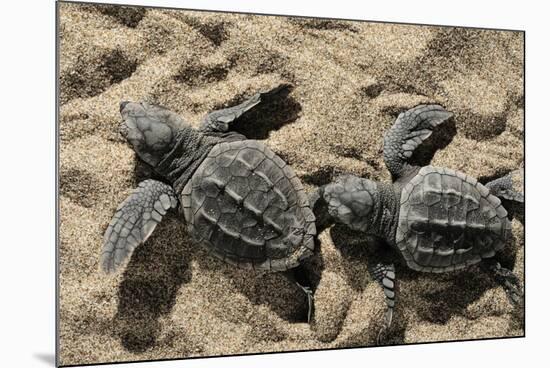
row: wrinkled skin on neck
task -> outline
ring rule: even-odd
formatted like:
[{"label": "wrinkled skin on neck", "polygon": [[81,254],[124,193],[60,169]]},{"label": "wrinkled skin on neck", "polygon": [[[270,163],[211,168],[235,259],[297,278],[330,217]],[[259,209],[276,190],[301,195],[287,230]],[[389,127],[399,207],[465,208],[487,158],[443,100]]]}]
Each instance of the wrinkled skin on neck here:
[{"label": "wrinkled skin on neck", "polygon": [[395,244],[395,232],[397,223],[399,194],[395,193],[395,187],[390,184],[363,179],[364,187],[366,191],[371,197],[370,207],[367,212],[364,218],[364,226],[362,230],[368,234],[376,236],[391,244]]},{"label": "wrinkled skin on neck", "polygon": [[232,141],[246,139],[241,135],[233,132],[227,133],[207,132],[197,131],[183,121],[178,115],[163,107],[146,103],[123,102],[120,107],[123,120],[120,129],[121,134],[127,139],[139,158],[170,183],[179,194],[188,180],[207,155],[213,146],[224,141]]},{"label": "wrinkled skin on neck", "polygon": [[376,235],[386,240],[391,246],[395,245],[395,237],[397,225],[397,220],[399,216],[399,201],[401,190],[393,185],[376,181],[376,185],[378,194],[378,199],[374,209],[378,215],[373,216],[374,219],[373,228],[378,230]]}]

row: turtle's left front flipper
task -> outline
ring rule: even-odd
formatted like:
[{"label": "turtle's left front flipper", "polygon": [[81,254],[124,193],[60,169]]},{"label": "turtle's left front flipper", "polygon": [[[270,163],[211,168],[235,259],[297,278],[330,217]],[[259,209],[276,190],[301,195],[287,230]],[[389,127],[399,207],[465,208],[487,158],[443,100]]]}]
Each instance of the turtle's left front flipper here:
[{"label": "turtle's left front flipper", "polygon": [[521,203],[524,203],[524,168],[519,169],[515,170],[500,178],[494,180],[484,185],[491,191],[489,192],[494,195],[503,199],[510,200]]},{"label": "turtle's left front flipper", "polygon": [[156,180],[146,180],[141,183],[126,200],[119,205],[105,233],[103,247],[100,260],[100,267],[106,273],[114,272],[132,252],[138,245],[144,243],[170,208],[177,208],[178,202],[176,195],[172,187]]},{"label": "turtle's left front flipper", "polygon": [[267,102],[281,91],[291,87],[289,84],[281,84],[275,88],[265,92],[261,92],[257,93],[239,105],[214,111],[206,115],[200,125],[200,130],[204,131],[225,132],[229,131],[229,125],[235,121],[245,113],[261,103]]},{"label": "turtle's left front flipper", "polygon": [[399,115],[393,125],[384,136],[384,161],[393,178],[399,178],[406,170],[409,166],[408,162],[416,148],[432,134],[434,128],[447,120],[454,115],[450,112],[446,111],[441,105],[419,105],[400,114]]}]

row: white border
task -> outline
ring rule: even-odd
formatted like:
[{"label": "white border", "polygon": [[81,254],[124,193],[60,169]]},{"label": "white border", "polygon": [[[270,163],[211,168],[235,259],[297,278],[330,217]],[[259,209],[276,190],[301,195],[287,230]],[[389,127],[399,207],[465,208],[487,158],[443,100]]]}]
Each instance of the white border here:
[{"label": "white border", "polygon": [[[525,2],[437,1],[378,1],[366,3],[351,0],[303,2],[284,0],[258,2],[198,0],[192,1],[160,0],[112,1],[116,3],[310,16],[515,29],[526,29],[527,107],[527,216],[527,338],[520,339],[329,351],[309,353],[298,353],[131,364],[122,367],[253,367],[259,365],[267,367],[306,366],[324,367],[347,366],[466,367],[483,365],[505,367],[520,366],[530,361],[546,361],[548,321],[548,263],[550,259],[547,230],[550,221],[544,206],[550,205],[543,194],[547,189],[545,173],[549,132],[546,112],[548,77],[548,11]],[[0,25],[2,38],[1,78],[2,106],[0,126],[2,169],[1,179],[2,206],[1,277],[2,293],[0,329],[1,344],[0,365],[4,367],[30,367],[51,366],[54,346],[54,157],[54,100],[54,24],[55,4],[52,0],[16,1],[2,4]]]}]

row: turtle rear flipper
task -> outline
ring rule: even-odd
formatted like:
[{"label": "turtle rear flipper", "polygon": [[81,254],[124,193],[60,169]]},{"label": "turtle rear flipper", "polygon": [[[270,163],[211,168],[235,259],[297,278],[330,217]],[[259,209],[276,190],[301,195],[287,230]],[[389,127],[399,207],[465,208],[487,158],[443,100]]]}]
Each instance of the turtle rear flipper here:
[{"label": "turtle rear flipper", "polygon": [[407,167],[410,158],[417,147],[432,134],[434,128],[447,120],[454,115],[447,111],[440,105],[419,105],[400,114],[393,125],[384,136],[384,162],[394,178],[400,177]]},{"label": "turtle rear flipper", "polygon": [[175,193],[171,187],[159,181],[151,180],[144,180],[125,201],[121,203],[107,228],[104,237],[103,247],[100,260],[100,267],[106,273],[114,272],[132,252],[138,245],[144,243],[169,209],[177,207],[178,203]]},{"label": "turtle rear flipper", "polygon": [[510,200],[521,203],[524,203],[524,168],[519,169],[515,170],[500,178],[494,180],[486,184],[485,185],[493,195],[508,200]]},{"label": "turtle rear flipper", "polygon": [[204,117],[200,125],[199,129],[203,131],[226,132],[229,130],[229,125],[235,121],[245,113],[263,102],[269,101],[273,97],[279,92],[292,86],[288,84],[282,84],[266,92],[258,92],[241,104],[223,109],[218,110],[211,112]]},{"label": "turtle rear flipper", "polygon": [[313,311],[314,295],[313,287],[305,269],[304,269],[303,265],[299,265],[292,269],[285,272],[284,274],[288,279],[290,281],[298,286],[304,293],[306,297],[307,303],[307,313],[306,317],[307,319],[307,323],[310,323]]},{"label": "turtle rear flipper", "polygon": [[485,259],[481,264],[483,269],[494,278],[497,283],[502,286],[511,304],[515,306],[519,304],[523,298],[523,294],[521,290],[520,281],[518,277],[510,270],[501,266],[499,262],[494,259]]}]

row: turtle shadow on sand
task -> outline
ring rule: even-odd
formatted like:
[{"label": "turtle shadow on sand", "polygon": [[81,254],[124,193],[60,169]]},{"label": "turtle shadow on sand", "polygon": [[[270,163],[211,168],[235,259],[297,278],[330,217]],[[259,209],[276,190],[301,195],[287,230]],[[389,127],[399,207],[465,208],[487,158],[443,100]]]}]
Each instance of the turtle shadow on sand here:
[{"label": "turtle shadow on sand", "polygon": [[[123,278],[118,290],[118,303],[116,315],[112,321],[115,335],[119,338],[124,348],[131,352],[140,353],[154,347],[161,332],[160,318],[170,313],[175,305],[178,291],[185,284],[191,281],[190,261],[195,260],[201,269],[214,269],[220,271],[220,275],[231,279],[235,290],[248,298],[254,306],[265,305],[282,319],[292,323],[307,322],[307,299],[305,293],[287,277],[286,272],[265,273],[261,274],[251,270],[240,269],[217,260],[205,250],[197,249],[201,246],[193,243],[187,237],[180,221],[173,215],[165,219],[145,243],[136,248],[123,274]],[[174,229],[182,229],[174,235]],[[244,310],[242,317],[247,313]]]},{"label": "turtle shadow on sand", "polygon": [[453,140],[456,134],[457,134],[456,123],[452,116],[446,123],[436,127],[433,131],[432,135],[422,142],[422,144],[416,148],[410,160],[411,164],[421,167],[429,165],[438,150],[441,150],[448,146]]},{"label": "turtle shadow on sand", "polygon": [[[455,272],[435,274],[416,272],[397,262],[399,255],[383,242],[374,237],[368,236],[363,233],[349,229],[345,225],[337,224],[330,229],[330,237],[344,259],[353,266],[344,269],[349,285],[356,291],[362,292],[370,282],[374,282],[368,272],[367,264],[371,263],[395,261],[396,272],[401,283],[397,283],[398,294],[396,308],[396,314],[391,329],[379,344],[384,345],[405,344],[405,333],[408,323],[402,312],[403,309],[413,309],[420,318],[431,323],[444,325],[454,316],[465,316],[468,306],[480,298],[488,290],[498,286],[492,277],[483,271],[476,265],[464,270]],[[426,278],[433,282],[444,281],[449,284],[445,288],[434,290],[425,290],[414,295],[413,300],[408,296],[416,292],[412,290],[402,290],[402,287],[410,287],[412,282],[421,278]],[[499,260],[503,266],[512,269],[515,262],[517,248],[513,245],[516,239],[512,237],[511,242],[495,258]],[[382,288],[379,293],[383,295]]]},{"label": "turtle shadow on sand", "polygon": [[[418,296],[420,302],[416,306],[416,311],[421,319],[437,324],[445,324],[454,316],[460,316],[469,318],[466,310],[471,304],[480,299],[485,292],[496,287],[500,287],[491,275],[481,269],[480,263],[463,270],[453,272],[446,274],[423,274],[435,283],[441,278],[449,283],[445,288],[433,291],[426,290]],[[513,271],[519,249],[516,245],[517,239],[512,235],[504,249],[497,253],[494,258],[504,267]],[[515,323],[521,323],[522,316],[521,314],[522,306],[520,302],[518,305],[513,305],[512,315]],[[414,277],[415,272],[408,270],[409,274]]]},{"label": "turtle shadow on sand", "polygon": [[415,305],[415,311],[421,319],[435,324],[444,325],[454,316],[466,316],[466,311],[469,305],[479,299],[488,290],[498,286],[490,276],[480,270],[478,266],[474,266],[469,269],[449,273],[444,275],[440,274],[430,274],[424,275],[433,283],[440,281],[438,277],[448,282],[449,285],[442,289],[436,290],[428,290],[424,291],[417,296],[418,303],[410,303]]},{"label": "turtle shadow on sand", "polygon": [[[336,224],[330,228],[330,236],[335,247],[350,266],[344,268],[346,278],[351,288],[358,292],[363,292],[366,288],[368,284],[375,282],[369,272],[368,265],[373,263],[386,262],[397,259],[398,255],[394,252],[382,241],[376,238],[361,232],[352,230],[341,224]],[[385,338],[379,343],[382,345],[393,345],[405,343],[405,333],[407,326],[407,319],[400,317],[402,306],[398,301],[396,308],[397,318],[395,318],[390,331],[383,337]],[[396,263],[396,272],[400,274],[405,268]],[[382,297],[383,291],[380,287],[379,293]],[[399,291],[399,282],[395,285]]]},{"label": "turtle shadow on sand", "polygon": [[171,217],[162,222],[147,242],[136,248],[123,274],[123,279],[119,287],[117,312],[113,320],[115,333],[120,339],[122,345],[130,352],[142,352],[154,346],[160,333],[160,325],[159,318],[170,313],[175,303],[177,293],[182,285],[189,282],[191,278],[189,263],[189,258],[186,254],[186,249],[183,245],[184,238],[174,242],[166,239],[181,238],[180,234],[173,235],[173,229],[177,227],[177,220]]},{"label": "turtle shadow on sand", "polygon": [[[264,272],[240,268],[236,266],[230,265],[216,258],[206,250],[198,250],[197,255],[194,259],[201,270],[217,271],[221,277],[231,280],[231,287],[235,293],[239,293],[248,299],[255,307],[263,305],[280,318],[290,323],[298,323],[307,321],[308,304],[306,294],[297,286],[292,278],[292,274],[293,270],[277,272]],[[241,317],[245,317],[246,311],[243,309]],[[226,314],[220,317],[227,318]],[[196,247],[201,247],[197,243]],[[296,268],[301,268],[301,265]]]},{"label": "turtle shadow on sand", "polygon": [[[299,116],[302,109],[301,105],[291,94],[293,87],[288,84],[283,84],[267,101],[261,103],[253,109],[247,112],[231,125],[231,130],[243,134],[249,139],[263,140],[268,138],[270,132],[280,129],[284,125],[294,122]],[[224,105],[231,106],[236,105],[244,101],[248,97],[239,95]],[[216,106],[213,110],[224,107],[222,106]]]}]

